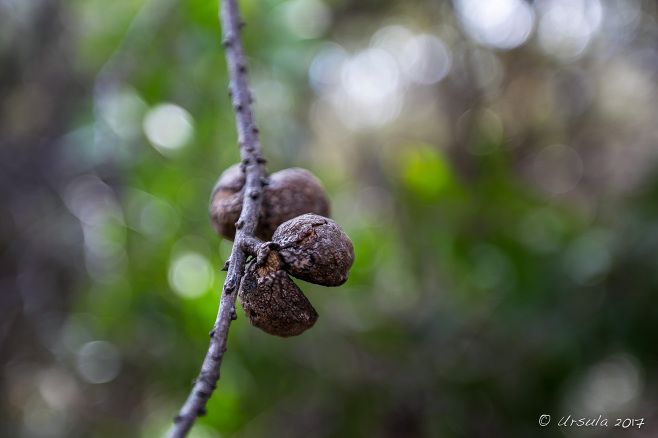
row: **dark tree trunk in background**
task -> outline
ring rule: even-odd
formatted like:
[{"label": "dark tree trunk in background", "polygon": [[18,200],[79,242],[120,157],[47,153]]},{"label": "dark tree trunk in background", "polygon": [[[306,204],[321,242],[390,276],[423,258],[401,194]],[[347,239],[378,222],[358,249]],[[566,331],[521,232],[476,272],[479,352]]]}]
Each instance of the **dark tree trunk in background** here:
[{"label": "dark tree trunk in background", "polygon": [[[32,8],[31,18],[21,23],[11,22],[11,16],[0,11],[0,27],[13,27],[13,40],[0,55],[0,347],[0,405],[2,416],[12,412],[10,390],[17,383],[11,378],[27,363],[52,362],[52,355],[48,350],[65,318],[80,270],[84,270],[82,236],[79,222],[64,206],[62,195],[68,180],[74,176],[58,159],[58,140],[67,130],[70,121],[85,87],[72,72],[65,41],[61,39],[64,28],[59,16],[59,2],[45,1]],[[0,436],[19,436],[19,415],[12,418],[0,418]]]}]

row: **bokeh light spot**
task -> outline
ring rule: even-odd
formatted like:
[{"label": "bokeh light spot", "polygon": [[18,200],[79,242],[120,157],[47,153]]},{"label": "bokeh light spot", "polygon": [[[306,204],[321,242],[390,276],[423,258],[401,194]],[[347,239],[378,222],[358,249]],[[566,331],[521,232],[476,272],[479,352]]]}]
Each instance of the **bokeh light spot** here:
[{"label": "bokeh light spot", "polygon": [[284,4],[284,11],[287,28],[295,34],[299,39],[307,39],[318,38],[324,34],[331,24],[332,18],[331,11],[325,3],[320,0],[292,0]]},{"label": "bokeh light spot", "polygon": [[312,87],[318,95],[323,95],[340,84],[340,73],[342,66],[349,58],[347,51],[337,44],[333,43],[329,43],[326,47],[319,52],[314,59],[309,69],[309,80]]},{"label": "bokeh light spot", "polygon": [[111,343],[104,341],[92,341],[82,346],[78,352],[78,357],[77,361],[79,374],[89,383],[105,383],[114,380],[120,372],[122,361],[119,350]]},{"label": "bokeh light spot", "polygon": [[127,226],[141,233],[153,241],[160,241],[168,239],[176,232],[180,225],[180,212],[169,203],[161,199],[139,190],[131,189],[125,191],[124,201]]},{"label": "bokeh light spot", "polygon": [[197,298],[205,294],[210,288],[214,279],[212,266],[208,259],[202,255],[194,252],[187,252],[175,258],[170,265],[168,278],[171,289],[178,295],[183,298],[190,299]]},{"label": "bokeh light spot", "polygon": [[592,231],[574,241],[566,250],[564,264],[566,270],[568,274],[576,283],[587,286],[595,284],[603,280],[611,265],[612,261],[612,256],[607,244],[607,236],[603,233],[599,233]]},{"label": "bokeh light spot", "polygon": [[143,127],[145,134],[152,145],[160,152],[166,155],[167,153],[182,147],[190,140],[193,134],[193,120],[190,114],[184,109],[177,105],[166,103],[155,106],[149,110],[144,119],[143,123]]},{"label": "bokeh light spot", "polygon": [[132,88],[127,87],[120,91],[115,93],[110,93],[101,97],[99,104],[102,117],[111,129],[119,136],[124,139],[129,140],[135,137],[140,131],[140,121],[146,110],[147,106],[138,93]]},{"label": "bokeh light spot", "polygon": [[351,129],[357,130],[363,128],[380,126],[396,117],[399,113],[403,99],[400,93],[400,80],[398,66],[394,58],[386,52],[380,49],[368,49],[355,55],[343,65],[340,91],[334,95],[334,106],[342,122]]},{"label": "bokeh light spot", "polygon": [[579,57],[589,45],[593,37],[601,25],[603,10],[598,0],[544,0],[538,2],[537,7],[542,13],[538,28],[539,43],[546,53],[565,60],[573,59]]},{"label": "bokeh light spot", "polygon": [[291,109],[293,100],[290,92],[281,82],[269,80],[264,80],[262,81],[254,82],[253,90],[256,112],[259,110],[268,111],[274,113],[285,113]]},{"label": "bokeh light spot", "polygon": [[532,7],[522,0],[457,0],[456,8],[466,31],[477,41],[484,45],[500,49],[512,49],[525,43],[532,33],[534,22],[534,13]]},{"label": "bokeh light spot", "polygon": [[567,408],[579,416],[594,416],[617,413],[632,406],[634,401],[640,396],[643,386],[642,370],[637,360],[633,356],[623,353],[613,355],[592,366],[582,378],[567,395]]},{"label": "bokeh light spot", "polygon": [[404,55],[406,62],[402,64],[405,73],[412,81],[422,84],[432,84],[441,80],[447,75],[450,70],[452,62],[451,53],[442,40],[432,35],[424,34],[413,38],[404,46]]}]

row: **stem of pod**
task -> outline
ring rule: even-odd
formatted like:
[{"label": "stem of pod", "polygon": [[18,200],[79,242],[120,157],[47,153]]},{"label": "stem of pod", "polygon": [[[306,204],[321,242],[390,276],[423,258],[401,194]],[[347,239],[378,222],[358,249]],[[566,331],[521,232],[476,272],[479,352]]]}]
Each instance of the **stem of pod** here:
[{"label": "stem of pod", "polygon": [[192,390],[168,434],[169,438],[181,438],[187,436],[197,418],[206,413],[206,404],[215,388],[220,375],[220,369],[227,342],[229,328],[234,316],[237,295],[236,291],[242,280],[247,255],[243,248],[254,235],[258,220],[262,199],[263,181],[265,177],[265,161],[251,107],[251,94],[249,90],[245,56],[240,36],[242,24],[236,0],[220,0],[221,13],[220,18],[224,39],[225,50],[230,80],[230,92],[235,112],[239,146],[245,177],[245,190],[252,195],[244,197],[240,216],[238,220],[242,225],[236,232],[235,241],[228,264],[228,271],[220,301],[217,317],[213,328],[208,351],[202,365],[201,370]]}]

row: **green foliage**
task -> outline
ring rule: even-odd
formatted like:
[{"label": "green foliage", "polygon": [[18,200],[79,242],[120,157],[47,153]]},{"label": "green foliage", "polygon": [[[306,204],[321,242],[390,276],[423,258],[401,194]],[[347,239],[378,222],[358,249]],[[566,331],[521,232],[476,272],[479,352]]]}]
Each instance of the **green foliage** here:
[{"label": "green foliage", "polygon": [[[577,433],[554,425],[562,415],[646,418],[646,437],[655,431],[655,350],[658,235],[654,113],[655,72],[648,63],[657,55],[638,28],[615,20],[612,2],[603,2],[604,26],[619,25],[619,42],[602,26],[584,53],[566,59],[548,49],[539,29],[525,44],[506,51],[473,37],[450,8],[430,1],[380,2],[241,1],[256,115],[270,172],[299,165],[319,175],[333,201],[333,217],[353,240],[356,257],[348,282],[337,290],[298,282],[321,316],[315,327],[297,338],[277,339],[251,327],[240,311],[231,329],[219,384],[191,437],[387,437],[556,436]],[[17,329],[0,333],[7,337],[0,435],[71,437],[159,436],[186,398],[207,349],[231,244],[213,235],[207,213],[210,192],[221,171],[239,160],[216,2],[63,0],[55,15],[64,25],[57,36],[70,75],[84,89],[76,95],[50,98],[69,118],[56,124],[50,202],[29,209],[15,202],[10,205],[12,230],[19,236],[38,236],[36,250],[46,271],[24,295],[23,311],[39,335]],[[10,238],[5,258],[18,266],[15,278],[30,278],[36,268],[22,263]],[[422,62],[441,52],[441,43],[450,53],[449,71],[437,80],[441,57],[430,71]],[[28,314],[29,298],[57,303],[51,322],[41,313]],[[417,59],[410,38],[420,35],[441,38]],[[634,11],[643,18],[642,33],[657,34],[653,8]],[[87,358],[81,350],[97,340],[108,344],[106,356]],[[1,116],[7,138],[20,130],[19,116]],[[6,84],[6,95],[39,106]],[[549,428],[536,424],[543,413],[554,416]],[[61,265],[70,266],[66,281],[56,275]],[[613,427],[595,436],[617,436]],[[536,20],[549,13],[536,6]],[[24,350],[31,341],[41,353]]]}]

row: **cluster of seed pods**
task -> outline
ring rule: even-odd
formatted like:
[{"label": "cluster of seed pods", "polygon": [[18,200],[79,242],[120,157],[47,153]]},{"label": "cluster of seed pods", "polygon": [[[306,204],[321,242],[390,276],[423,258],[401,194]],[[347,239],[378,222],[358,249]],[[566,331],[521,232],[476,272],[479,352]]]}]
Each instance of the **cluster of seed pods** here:
[{"label": "cluster of seed pods", "polygon": [[[306,169],[291,168],[273,174],[268,178],[255,236],[266,242],[260,244],[256,260],[247,267],[241,283],[238,298],[247,318],[252,325],[270,334],[283,337],[299,335],[314,325],[318,317],[317,312],[290,276],[312,283],[331,287],[341,285],[347,280],[355,256],[352,243],[339,224],[329,218],[329,201],[318,179]],[[241,212],[245,179],[242,171],[238,165],[229,168],[221,175],[211,197],[210,212],[213,227],[220,236],[230,239],[235,237],[235,224]]]},{"label": "cluster of seed pods", "polygon": [[[314,213],[322,216],[329,217],[330,213],[329,201],[320,182],[310,171],[299,168],[289,168],[272,174],[267,178],[257,228],[254,236],[264,241],[270,241],[277,227],[286,221],[306,213]],[[210,213],[212,226],[217,234],[230,240],[235,239],[235,224],[238,220],[242,209],[245,175],[240,165],[235,164],[222,173],[213,190],[211,198]]]}]

